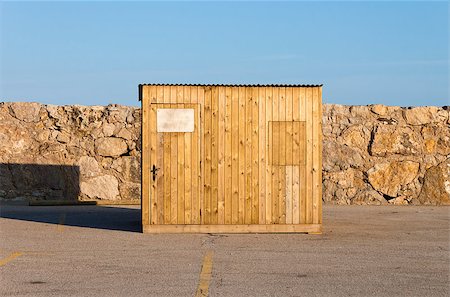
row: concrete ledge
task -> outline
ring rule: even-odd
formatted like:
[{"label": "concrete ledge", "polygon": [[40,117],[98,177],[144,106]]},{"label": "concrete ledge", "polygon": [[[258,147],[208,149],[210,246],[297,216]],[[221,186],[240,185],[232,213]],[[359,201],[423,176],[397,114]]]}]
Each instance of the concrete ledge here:
[{"label": "concrete ledge", "polygon": [[140,205],[140,200],[119,200],[115,201],[103,200],[90,200],[86,201],[70,200],[32,200],[27,204],[30,206],[61,206],[84,205]]}]

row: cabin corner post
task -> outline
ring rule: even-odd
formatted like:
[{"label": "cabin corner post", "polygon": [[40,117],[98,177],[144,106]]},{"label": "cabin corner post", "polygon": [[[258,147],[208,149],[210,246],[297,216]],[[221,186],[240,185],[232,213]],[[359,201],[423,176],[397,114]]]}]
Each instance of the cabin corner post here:
[{"label": "cabin corner post", "polygon": [[148,95],[148,87],[140,85],[139,91],[140,90],[139,94],[141,102],[141,122],[141,135],[142,139],[141,146],[141,195],[142,230],[144,231],[146,226],[150,224],[149,186],[150,186],[149,176],[150,168],[150,163],[149,156],[150,158],[149,145],[149,111],[150,103]]}]

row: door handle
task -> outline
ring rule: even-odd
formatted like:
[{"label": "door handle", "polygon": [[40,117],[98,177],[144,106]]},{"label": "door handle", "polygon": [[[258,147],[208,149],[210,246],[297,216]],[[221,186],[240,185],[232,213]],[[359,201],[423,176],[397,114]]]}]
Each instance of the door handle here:
[{"label": "door handle", "polygon": [[152,169],[150,170],[152,173],[153,181],[154,181],[156,180],[157,172],[160,168],[157,168],[153,163]]}]

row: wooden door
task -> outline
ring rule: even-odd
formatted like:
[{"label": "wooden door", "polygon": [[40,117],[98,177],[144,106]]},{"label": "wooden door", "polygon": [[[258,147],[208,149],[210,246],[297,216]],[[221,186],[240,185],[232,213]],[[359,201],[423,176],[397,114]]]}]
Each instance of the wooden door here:
[{"label": "wooden door", "polygon": [[150,185],[150,224],[200,224],[201,219],[200,214],[201,197],[200,184],[200,117],[198,104],[150,104]]}]

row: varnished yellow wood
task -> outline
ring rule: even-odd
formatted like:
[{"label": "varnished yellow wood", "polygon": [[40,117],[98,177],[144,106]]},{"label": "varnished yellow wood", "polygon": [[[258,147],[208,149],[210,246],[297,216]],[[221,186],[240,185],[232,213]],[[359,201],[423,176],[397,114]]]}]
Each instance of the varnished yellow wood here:
[{"label": "varnished yellow wood", "polygon": [[[322,224],[321,155],[321,103],[322,89],[317,87],[255,87],[143,85],[141,92],[143,117],[142,124],[142,198],[142,225],[183,225],[222,226],[297,225]],[[194,132],[156,132],[156,108],[194,108]],[[154,182],[149,172],[152,164],[159,168]]]}]

